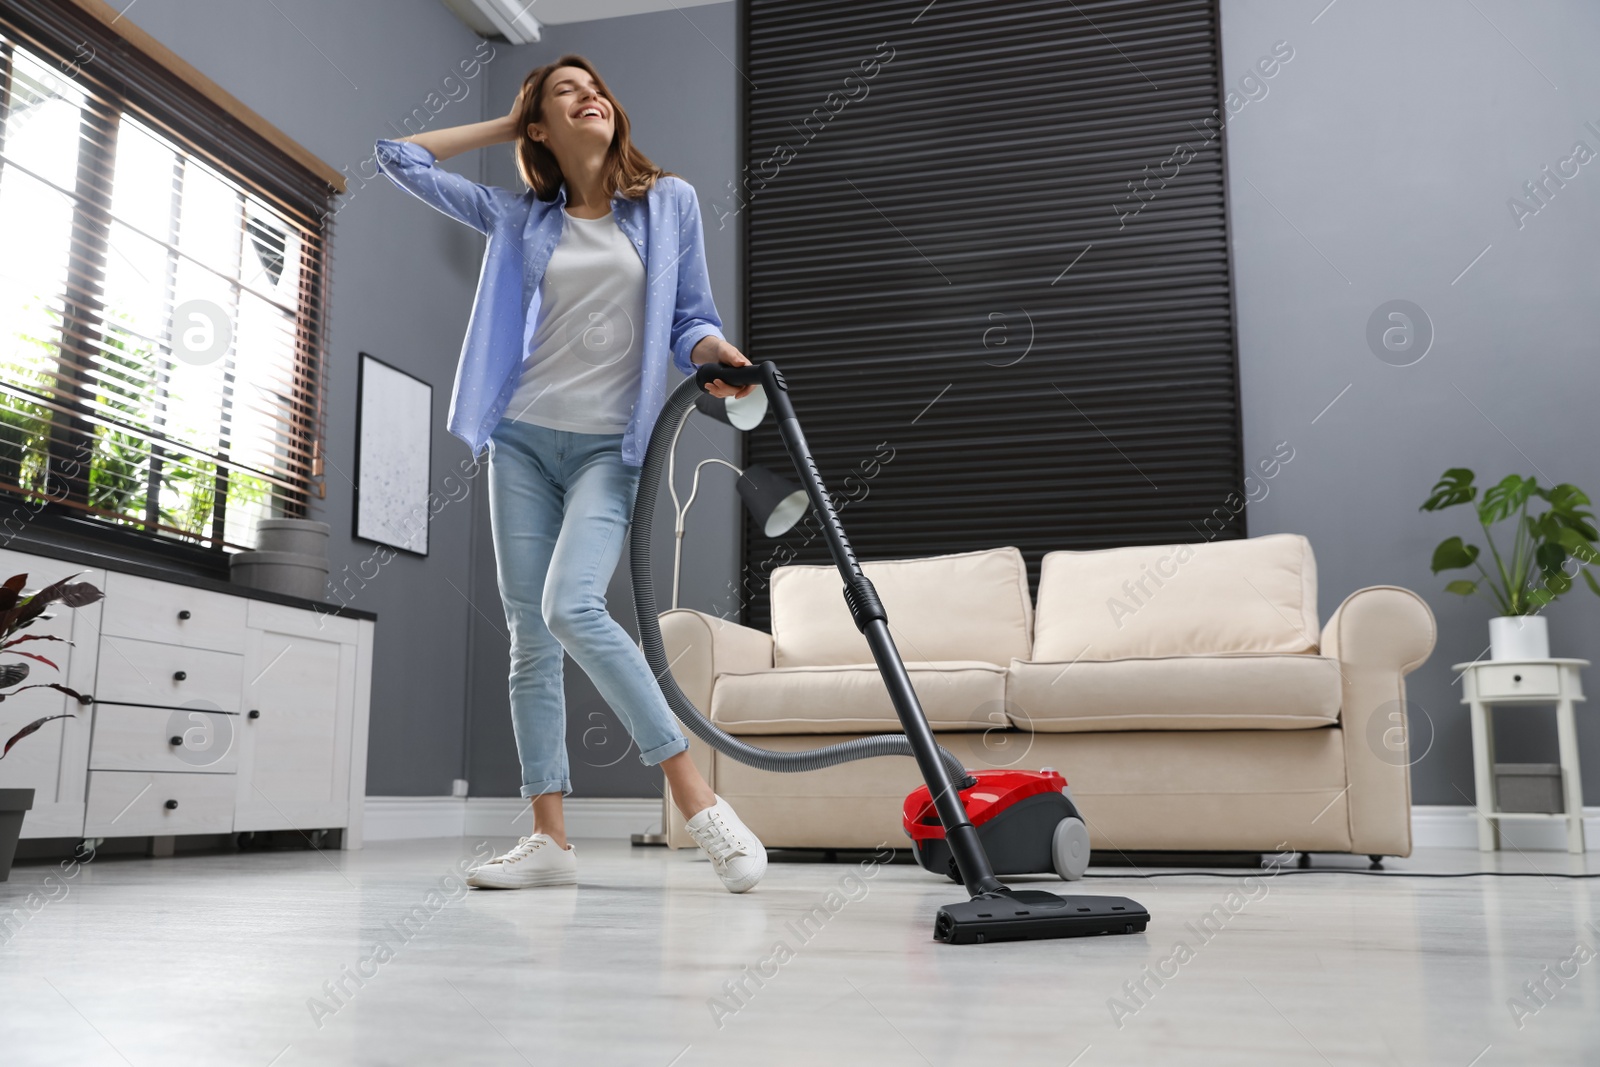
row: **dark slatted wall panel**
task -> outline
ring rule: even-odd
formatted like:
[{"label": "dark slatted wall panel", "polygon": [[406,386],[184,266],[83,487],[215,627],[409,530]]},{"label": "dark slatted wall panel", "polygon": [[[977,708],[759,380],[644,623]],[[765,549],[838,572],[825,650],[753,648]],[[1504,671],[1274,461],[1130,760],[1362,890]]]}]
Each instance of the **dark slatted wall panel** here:
[{"label": "dark slatted wall panel", "polygon": [[[733,210],[746,219],[747,354],[784,367],[796,410],[859,558],[871,560],[1015,545],[1025,552],[1033,585],[1047,550],[1244,536],[1239,408],[1222,154],[1219,23],[1213,0],[849,0],[750,0],[744,19],[745,171],[737,191],[701,195],[708,227]],[[749,625],[768,626],[767,574],[776,563],[828,561],[825,541],[811,519],[777,542],[746,520],[741,618]],[[746,436],[746,460],[786,472],[793,469],[771,424]]]}]

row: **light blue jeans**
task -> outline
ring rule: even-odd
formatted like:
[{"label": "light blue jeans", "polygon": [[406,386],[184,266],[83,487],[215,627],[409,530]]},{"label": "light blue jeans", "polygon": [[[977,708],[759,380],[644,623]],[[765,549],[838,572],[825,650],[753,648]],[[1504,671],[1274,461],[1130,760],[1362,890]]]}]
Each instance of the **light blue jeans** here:
[{"label": "light blue jeans", "polygon": [[606,590],[625,546],[641,470],[623,462],[620,434],[592,434],[564,431],[502,418],[489,438],[489,499],[498,584],[510,635],[510,701],[515,739],[522,770],[521,796],[571,792],[562,673],[564,650],[582,668],[631,735],[645,766],[653,766],[689,747],[639,647],[606,609]]}]

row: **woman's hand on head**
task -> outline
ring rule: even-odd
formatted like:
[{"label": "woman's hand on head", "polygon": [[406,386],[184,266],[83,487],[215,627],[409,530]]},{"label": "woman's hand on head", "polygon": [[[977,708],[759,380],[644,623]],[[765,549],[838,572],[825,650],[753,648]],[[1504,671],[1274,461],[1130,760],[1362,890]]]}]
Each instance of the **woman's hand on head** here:
[{"label": "woman's hand on head", "polygon": [[525,89],[519,91],[515,96],[508,114],[502,117],[501,122],[508,135],[508,140],[519,140],[524,133],[521,118],[523,107]]},{"label": "woman's hand on head", "polygon": [[[752,362],[736,347],[722,338],[710,334],[696,344],[691,354],[691,361],[697,364],[718,363],[733,366],[751,366]],[[735,388],[718,379],[713,379],[706,391],[711,395],[722,398],[743,398],[755,389],[753,383]]]}]

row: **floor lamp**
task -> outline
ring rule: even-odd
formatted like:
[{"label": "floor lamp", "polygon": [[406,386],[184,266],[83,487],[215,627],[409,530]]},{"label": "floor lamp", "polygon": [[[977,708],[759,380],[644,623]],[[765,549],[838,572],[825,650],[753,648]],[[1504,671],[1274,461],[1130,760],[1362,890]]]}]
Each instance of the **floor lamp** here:
[{"label": "floor lamp", "polygon": [[[688,409],[674,431],[668,455],[667,483],[675,511],[672,608],[679,606],[681,555],[687,514],[697,494],[701,470],[710,463],[725,466],[738,474],[737,490],[746,510],[760,523],[765,536],[777,538],[791,530],[809,508],[809,501],[802,489],[762,465],[752,465],[742,469],[724,459],[713,457],[700,461],[695,467],[688,499],[680,502],[676,488],[675,456],[678,440],[691,414],[696,410],[742,431],[754,429],[764,419],[768,406],[763,388],[756,386],[745,398],[719,398],[703,392],[697,396],[694,409]],[[666,845],[669,813],[666,795],[663,789],[661,833],[632,834],[633,845]]]}]

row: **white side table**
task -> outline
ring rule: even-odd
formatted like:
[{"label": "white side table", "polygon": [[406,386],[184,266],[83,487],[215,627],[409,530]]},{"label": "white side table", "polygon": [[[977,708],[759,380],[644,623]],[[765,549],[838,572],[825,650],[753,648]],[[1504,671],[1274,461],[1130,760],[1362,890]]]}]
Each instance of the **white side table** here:
[{"label": "white side table", "polygon": [[[1585,700],[1581,687],[1580,668],[1590,665],[1586,659],[1553,659],[1522,661],[1478,661],[1453,665],[1463,678],[1463,703],[1470,705],[1477,801],[1479,850],[1492,851],[1499,847],[1501,820],[1566,820],[1568,852],[1582,854],[1585,850],[1582,791],[1573,704]],[[1564,804],[1563,813],[1499,812],[1494,783],[1494,736],[1491,710],[1494,705],[1553,704],[1557,706],[1557,729]]]}]

